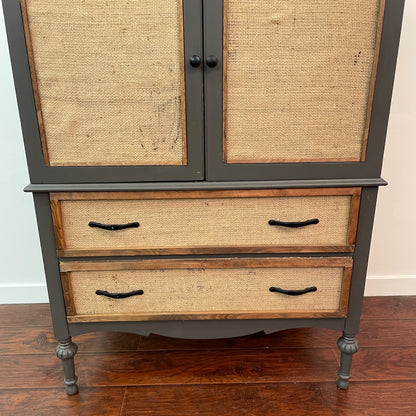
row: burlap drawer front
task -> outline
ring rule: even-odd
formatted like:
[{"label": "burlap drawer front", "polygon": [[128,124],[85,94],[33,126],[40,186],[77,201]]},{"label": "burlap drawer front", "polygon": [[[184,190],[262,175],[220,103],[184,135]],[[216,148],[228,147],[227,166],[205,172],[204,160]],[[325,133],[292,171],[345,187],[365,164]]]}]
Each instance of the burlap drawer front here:
[{"label": "burlap drawer front", "polygon": [[182,165],[185,157],[185,145],[184,104],[182,70],[182,0],[146,0],[134,1],[122,0],[100,1],[66,0],[24,0],[23,12],[26,17],[26,34],[31,50],[31,71],[38,97],[38,109],[45,156],[51,165],[144,165],[167,164]]},{"label": "burlap drawer front", "polygon": [[[62,229],[63,240],[61,249],[68,250],[133,249],[161,249],[217,247],[265,247],[265,253],[269,247],[284,246],[346,246],[351,243],[351,220],[358,214],[351,212],[351,195],[321,195],[319,196],[307,196],[223,198],[157,199],[109,199],[89,200],[63,200],[59,202],[61,224],[57,228]],[[106,224],[120,224],[139,222],[139,227],[114,231],[92,228],[88,225],[90,221]],[[303,221],[316,218],[320,223],[298,228],[290,228],[268,225],[271,219],[290,222]]]},{"label": "burlap drawer front", "polygon": [[367,111],[371,98],[373,62],[376,66],[379,12],[383,10],[384,0],[342,0],[338,1],[282,0],[260,0],[256,1],[224,0],[224,140],[225,160],[230,163],[244,162],[346,160],[360,160],[367,133]]},{"label": "burlap drawer front", "polygon": [[[66,273],[71,289],[72,305],[75,316],[80,315],[178,314],[206,313],[211,314],[250,312],[277,312],[298,313],[304,311],[311,313],[322,311],[340,313],[342,292],[349,288],[343,287],[345,267],[272,267],[266,268],[249,266],[236,268],[178,268],[155,270],[117,270],[73,271]],[[143,290],[144,294],[121,299],[113,299],[96,294],[96,289],[114,293],[126,293],[136,290]],[[318,288],[316,292],[307,293],[299,296],[289,296],[284,294],[271,292],[269,287],[278,287],[287,290],[301,290],[314,286]]]}]

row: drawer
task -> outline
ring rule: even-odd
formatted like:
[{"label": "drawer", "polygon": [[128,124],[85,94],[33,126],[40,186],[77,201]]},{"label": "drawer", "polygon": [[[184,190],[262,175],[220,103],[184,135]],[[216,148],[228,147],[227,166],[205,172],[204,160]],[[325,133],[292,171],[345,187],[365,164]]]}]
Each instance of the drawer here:
[{"label": "drawer", "polygon": [[93,262],[65,261],[60,264],[68,318],[69,322],[192,319],[223,319],[345,317],[347,312],[352,262],[351,258],[247,258],[243,259],[205,259],[187,260],[177,259]]},{"label": "drawer", "polygon": [[[354,247],[360,196],[360,188],[320,189],[193,191],[90,193],[51,193],[51,204],[55,228],[58,256],[104,256],[156,254],[185,254],[311,252],[352,252]],[[98,228],[112,225],[123,226],[113,230]]]}]

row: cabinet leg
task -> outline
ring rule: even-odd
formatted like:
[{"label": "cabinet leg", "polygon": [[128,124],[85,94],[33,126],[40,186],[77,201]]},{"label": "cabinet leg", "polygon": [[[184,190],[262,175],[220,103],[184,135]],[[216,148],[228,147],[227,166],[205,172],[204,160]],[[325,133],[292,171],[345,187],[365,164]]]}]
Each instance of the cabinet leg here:
[{"label": "cabinet leg", "polygon": [[354,335],[343,333],[343,336],[338,339],[337,345],[341,352],[340,367],[338,374],[339,377],[337,382],[337,386],[341,389],[347,389],[349,386],[350,373],[352,361],[353,354],[357,352],[359,348],[359,345]]},{"label": "cabinet leg", "polygon": [[74,357],[77,352],[78,348],[76,344],[72,342],[71,337],[64,339],[59,341],[58,345],[56,348],[56,354],[58,358],[62,360],[62,362],[64,373],[64,382],[67,395],[75,395],[78,391],[77,381],[77,377],[75,374]]}]

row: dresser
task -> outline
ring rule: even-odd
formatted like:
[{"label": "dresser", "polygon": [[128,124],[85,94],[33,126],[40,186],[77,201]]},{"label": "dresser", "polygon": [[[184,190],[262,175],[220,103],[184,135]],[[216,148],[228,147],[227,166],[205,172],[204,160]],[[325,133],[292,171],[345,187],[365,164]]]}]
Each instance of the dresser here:
[{"label": "dresser", "polygon": [[250,0],[2,0],[31,184],[24,190],[33,192],[55,335],[58,341],[56,355],[62,360],[67,394],[78,393],[74,359],[78,348],[72,338],[91,331],[115,331],[200,339],[242,336],[262,331],[268,333],[296,327],[323,327],[339,331],[340,366],[337,387],[348,389],[353,354],[359,350],[357,340],[378,186],[387,184],[380,176],[403,9],[403,0]]}]

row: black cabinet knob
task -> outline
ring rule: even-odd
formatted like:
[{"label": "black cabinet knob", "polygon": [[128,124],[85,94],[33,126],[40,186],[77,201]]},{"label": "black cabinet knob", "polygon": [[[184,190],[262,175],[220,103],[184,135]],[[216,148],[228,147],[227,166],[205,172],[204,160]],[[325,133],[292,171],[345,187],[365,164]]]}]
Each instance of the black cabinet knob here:
[{"label": "black cabinet knob", "polygon": [[208,56],[206,60],[206,63],[208,67],[212,68],[216,66],[218,62],[218,59],[214,56],[210,55],[212,56]]},{"label": "black cabinet knob", "polygon": [[199,66],[200,66],[201,62],[201,58],[197,55],[192,55],[189,61],[191,66],[195,68]]}]

